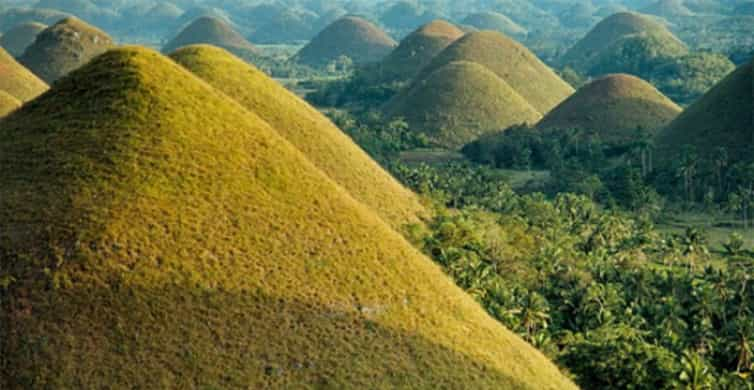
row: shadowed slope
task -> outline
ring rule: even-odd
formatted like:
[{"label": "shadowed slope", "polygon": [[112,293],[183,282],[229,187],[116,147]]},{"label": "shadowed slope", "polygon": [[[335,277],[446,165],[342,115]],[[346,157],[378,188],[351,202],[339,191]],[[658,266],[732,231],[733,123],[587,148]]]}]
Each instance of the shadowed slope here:
[{"label": "shadowed slope", "polygon": [[199,45],[181,49],[171,55],[174,60],[231,97],[272,125],[280,134],[300,150],[319,168],[348,191],[357,199],[374,210],[394,227],[398,228],[407,223],[416,223],[423,209],[415,195],[398,183],[327,118],[311,106],[251,65],[245,63],[222,50],[211,46]]},{"label": "shadowed slope", "polygon": [[718,147],[725,147],[732,160],[751,160],[751,146],[754,141],[754,118],[752,113],[754,105],[754,83],[752,79],[752,62],[740,67],[715,86],[706,94],[689,107],[660,134],[657,139],[658,156],[670,159],[677,157],[685,145],[692,145],[701,156],[710,157]]},{"label": "shadowed slope", "polygon": [[4,117],[21,106],[21,101],[4,91],[0,90],[0,118]]},{"label": "shadowed slope", "polygon": [[416,83],[389,102],[385,110],[390,118],[403,117],[407,122],[411,129],[425,133],[432,141],[441,146],[449,148],[459,148],[487,133],[498,132],[515,124],[533,123],[540,119],[541,115],[507,84],[484,66],[470,62],[453,62],[440,68],[421,81]]},{"label": "shadowed slope", "polygon": [[9,53],[0,47],[0,90],[4,91],[22,101],[27,101],[32,99],[45,92],[48,88],[47,84],[45,83],[23,66],[17,62]]},{"label": "shadowed slope", "polygon": [[[58,83],[52,91],[0,121],[0,275],[11,275],[11,284],[1,292],[0,331],[0,384],[5,387],[100,388],[225,388],[376,387],[437,388],[569,389],[574,387],[542,355],[493,321],[476,303],[368,209],[352,199],[261,119],[158,53],[144,49],[128,48],[109,52]],[[62,112],[51,109],[64,102],[68,109]]]},{"label": "shadowed slope", "polygon": [[452,24],[442,20],[436,20],[421,27],[402,40],[398,47],[383,61],[381,68],[382,75],[384,80],[409,80],[416,76],[432,59],[450,44],[464,35],[464,32]]},{"label": "shadowed slope", "polygon": [[360,64],[380,61],[385,57],[397,46],[396,42],[383,31],[365,19],[353,16],[347,16],[334,22],[317,35],[310,43],[300,50],[296,57],[299,62],[313,66],[324,66],[341,56],[347,56],[355,63]]},{"label": "shadowed slope", "polygon": [[114,45],[112,39],[104,32],[74,17],[63,20],[48,28],[39,34],[33,44],[27,48],[24,54],[18,60],[34,73],[49,84],[86,63],[94,57],[102,53]]},{"label": "shadowed slope", "polygon": [[172,40],[163,47],[162,52],[169,53],[181,47],[196,44],[209,44],[223,48],[241,56],[247,56],[258,52],[256,48],[242,36],[226,23],[216,18],[205,16],[199,18],[188,26]]},{"label": "shadowed slope", "polygon": [[519,43],[497,32],[489,31],[468,34],[455,42],[434,58],[431,64],[422,71],[419,78],[424,78],[432,72],[449,63],[456,61],[466,61],[479,63],[493,72],[504,81],[533,107],[542,114],[548,112],[567,97],[573,93],[573,88],[561,79],[532,53]]},{"label": "shadowed slope", "polygon": [[583,87],[544,117],[537,127],[544,129],[567,129],[576,128],[599,133],[606,142],[619,142],[629,140],[636,135],[637,127],[653,132],[662,128],[675,118],[682,111],[679,107],[650,84],[636,77],[622,74],[604,76]]},{"label": "shadowed slope", "polygon": [[26,48],[30,46],[35,40],[38,34],[48,27],[44,24],[32,22],[19,25],[4,33],[0,39],[0,45],[8,51],[12,56],[17,57],[21,56],[24,52]]}]

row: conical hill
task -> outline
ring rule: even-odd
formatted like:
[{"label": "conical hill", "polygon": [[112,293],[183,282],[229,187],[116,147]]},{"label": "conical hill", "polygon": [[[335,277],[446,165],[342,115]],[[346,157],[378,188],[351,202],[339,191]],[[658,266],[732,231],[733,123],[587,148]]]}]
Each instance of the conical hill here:
[{"label": "conical hill", "polygon": [[484,66],[471,62],[459,61],[445,65],[404,91],[389,102],[385,110],[388,116],[394,118],[404,118],[411,129],[422,132],[438,146],[454,149],[459,148],[487,133],[498,132],[516,124],[528,123],[533,124],[541,118],[541,114],[503,80]]},{"label": "conical hill", "polygon": [[12,56],[17,57],[21,56],[24,52],[26,48],[30,46],[35,40],[38,34],[47,28],[47,26],[41,23],[31,22],[18,25],[3,34],[0,38],[0,45],[8,51]]},{"label": "conical hill", "polygon": [[599,133],[604,141],[617,143],[635,138],[638,128],[653,133],[665,126],[681,113],[681,108],[644,80],[625,74],[613,74],[596,80],[583,87],[544,117],[537,127],[544,129],[578,129]]},{"label": "conical hill", "polygon": [[32,99],[45,92],[48,88],[47,84],[41,80],[27,69],[16,61],[7,51],[0,47],[0,91],[4,91],[17,99],[21,101],[27,101]]},{"label": "conical hill", "polygon": [[573,93],[573,88],[564,81],[524,46],[500,33],[492,31],[483,31],[468,34],[453,43],[439,54],[435,58],[421,73],[419,79],[424,78],[434,71],[447,64],[457,61],[466,61],[478,63],[486,67],[503,80],[541,114],[548,112],[558,104]]},{"label": "conical hill", "polygon": [[0,273],[3,277],[0,308],[0,387],[105,388],[392,388],[470,388],[575,389],[545,357],[498,324],[432,264],[378,218],[328,178],[261,119],[157,52],[125,47],[109,52],[57,83],[53,90],[0,121]]},{"label": "conical hill", "polygon": [[315,109],[253,66],[245,63],[224,50],[205,45],[184,47],[171,55],[174,60],[198,76],[225,93],[274,127],[281,135],[306,155],[308,159],[360,201],[374,210],[388,222],[396,227],[416,222],[423,209],[415,195],[406,189],[387,173],[327,118]]},{"label": "conical hill", "polygon": [[168,53],[173,51],[181,47],[196,44],[208,44],[223,48],[237,55],[244,57],[258,53],[256,47],[243,37],[243,36],[222,20],[208,16],[202,16],[188,26],[173,39],[163,47],[163,52]]},{"label": "conical hill", "polygon": [[332,23],[311,40],[308,44],[297,53],[296,58],[301,63],[312,66],[321,67],[344,56],[350,58],[354,63],[359,64],[378,62],[385,58],[398,44],[382,30],[370,22],[362,18],[354,16],[346,16]]},{"label": "conical hill", "polygon": [[527,30],[515,22],[505,15],[497,12],[487,11],[485,12],[473,13],[464,18],[462,24],[472,26],[480,30],[491,30],[514,36],[523,35],[527,34]]}]

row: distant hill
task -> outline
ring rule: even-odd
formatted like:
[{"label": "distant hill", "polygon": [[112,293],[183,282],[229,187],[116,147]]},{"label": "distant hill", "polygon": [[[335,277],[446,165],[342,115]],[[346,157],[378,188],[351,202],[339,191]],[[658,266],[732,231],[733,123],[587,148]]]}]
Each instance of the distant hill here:
[{"label": "distant hill", "polygon": [[35,40],[38,34],[48,27],[44,24],[33,22],[18,25],[3,34],[0,38],[0,45],[8,51],[8,53],[15,57],[20,57],[24,52]]},{"label": "distant hill", "polygon": [[751,146],[754,141],[754,118],[751,113],[754,102],[754,87],[752,76],[752,62],[741,66],[688,108],[662,132],[658,136],[656,141],[658,154],[670,159],[677,157],[684,146],[689,145],[693,146],[699,155],[705,157],[710,157],[719,146],[725,148],[732,160],[751,160]]},{"label": "distant hill", "polygon": [[476,301],[456,287],[440,269],[308,161],[263,120],[155,51],[126,47],[108,52],[61,80],[46,94],[0,121],[0,252],[7,261],[0,262],[0,273],[12,282],[3,288],[3,304],[0,310],[0,334],[9,335],[0,346],[0,385],[7,389],[54,383],[58,388],[239,388],[435,388],[488,388],[534,390],[568,390],[577,388],[540,353],[488,316]]},{"label": "distant hill", "polygon": [[539,112],[543,114],[548,112],[572,93],[574,89],[564,81],[525,47],[519,43],[497,32],[489,31],[483,31],[469,34],[456,41],[436,56],[434,60],[423,70],[418,78],[422,79],[446,64],[457,61],[466,61],[478,63],[488,68],[505,82]]},{"label": "distant hill", "polygon": [[17,109],[22,105],[22,102],[15,97],[4,91],[0,90],[0,118],[4,117]]},{"label": "distant hill", "polygon": [[435,20],[421,27],[402,40],[397,48],[391,52],[389,56],[384,59],[380,67],[383,80],[409,80],[416,76],[433,58],[449,45],[464,35],[462,30],[450,23],[442,20]]},{"label": "distant hill", "polygon": [[519,36],[527,34],[527,30],[513,21],[505,15],[497,12],[487,11],[486,12],[474,13],[469,15],[463,19],[462,24],[472,26],[480,30],[492,30],[513,36]]},{"label": "distant hill", "polygon": [[203,15],[184,29],[161,49],[165,53],[169,53],[181,47],[196,44],[209,44],[223,48],[241,57],[248,58],[259,53],[257,48],[236,31],[229,25],[220,19]]},{"label": "distant hill", "polygon": [[621,69],[628,66],[638,67],[644,64],[651,64],[657,59],[664,59],[689,53],[685,44],[672,34],[663,24],[648,16],[630,12],[622,12],[609,16],[600,22],[583,38],[574,45],[564,56],[561,60],[564,65],[568,65],[586,74],[595,75],[620,72],[629,73],[635,73],[630,69]]},{"label": "distant hill", "polygon": [[4,10],[0,8],[0,31],[7,31],[16,26],[27,23],[41,23],[47,25],[51,25],[73,15],[54,9],[46,9],[13,7]]},{"label": "distant hill", "polygon": [[86,63],[94,57],[104,52],[114,45],[113,40],[104,32],[72,16],[61,21],[41,32],[34,43],[26,49],[25,53],[19,58],[20,62],[49,84]]},{"label": "distant hill", "polygon": [[353,197],[374,210],[385,220],[395,227],[400,229],[404,224],[418,222],[423,209],[415,195],[406,189],[388,174],[327,118],[315,109],[254,67],[243,62],[220,49],[209,46],[201,45],[186,47],[172,54],[172,58],[198,76],[225,93],[274,127],[281,135],[299,149],[319,168],[350,193]]},{"label": "distant hill", "polygon": [[436,145],[452,149],[457,149],[485,134],[497,132],[516,124],[527,123],[533,124],[541,118],[541,114],[511,87],[494,73],[482,65],[473,62],[459,61],[444,65],[391,100],[384,110],[390,118],[405,118],[411,130],[424,133]]},{"label": "distant hill", "polygon": [[0,47],[0,69],[3,69],[0,73],[0,91],[4,91],[19,100],[23,102],[33,99],[46,91],[48,88],[47,84],[22,65],[17,62],[8,52]]},{"label": "distant hill", "polygon": [[676,18],[693,16],[694,14],[690,9],[685,6],[682,0],[658,0],[658,1],[640,10],[641,13],[658,16],[669,19],[674,19]]},{"label": "distant hill", "polygon": [[679,107],[649,83],[632,75],[616,74],[606,76],[587,84],[549,113],[536,126],[542,129],[580,129],[589,132],[599,134],[602,140],[609,143],[621,143],[636,137],[638,127],[651,134],[669,124],[682,111]]},{"label": "distant hill", "polygon": [[380,61],[384,58],[397,46],[396,42],[383,31],[365,19],[353,16],[348,16],[338,20],[330,25],[321,32],[295,56],[298,61],[307,65],[319,67],[324,66],[342,56],[348,56],[354,63],[361,64]]},{"label": "distant hill", "polygon": [[407,1],[398,1],[387,8],[380,16],[380,22],[385,26],[392,29],[410,31],[415,29],[420,26],[440,17],[441,16],[432,11],[431,7],[424,7],[415,2]]}]

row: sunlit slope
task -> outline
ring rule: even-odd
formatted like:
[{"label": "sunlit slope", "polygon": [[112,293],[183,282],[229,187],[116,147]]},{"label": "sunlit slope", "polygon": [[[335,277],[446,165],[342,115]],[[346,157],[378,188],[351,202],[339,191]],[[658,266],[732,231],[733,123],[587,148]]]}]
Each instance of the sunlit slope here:
[{"label": "sunlit slope", "polygon": [[599,133],[605,142],[618,142],[628,140],[636,136],[640,127],[645,132],[653,133],[669,124],[682,111],[679,107],[649,83],[636,77],[623,74],[615,74],[603,77],[592,82],[583,87],[544,117],[537,127],[544,129],[580,129]]},{"label": "sunlit slope", "polygon": [[30,100],[45,92],[48,88],[47,84],[41,80],[22,65],[17,62],[9,53],[0,47],[0,90],[4,91],[19,100],[24,101]]},{"label": "sunlit slope", "polygon": [[524,46],[500,33],[491,31],[483,31],[468,34],[452,44],[439,54],[435,58],[422,72],[418,78],[422,79],[441,67],[455,61],[464,61],[475,62],[486,67],[503,80],[529,103],[533,107],[542,114],[546,113],[573,93],[573,88],[564,81]]},{"label": "sunlit slope", "polygon": [[21,101],[4,91],[0,90],[0,118],[4,117],[21,106]]},{"label": "sunlit slope", "polygon": [[[0,122],[0,273],[4,282],[0,315],[0,388],[302,388],[438,388],[566,389],[575,388],[540,354],[501,326],[366,207],[356,202],[262,120],[160,54],[145,49],[127,48],[111,51],[60,81],[51,91]],[[65,103],[66,111],[51,109]]]},{"label": "sunlit slope", "polygon": [[265,120],[331,178],[342,186],[358,200],[370,207],[397,229],[406,224],[417,222],[423,210],[416,196],[404,187],[385,171],[327,118],[307,103],[253,66],[245,63],[224,50],[206,45],[198,45],[184,48],[172,54],[172,58],[198,76],[222,91]]},{"label": "sunlit slope", "polygon": [[486,67],[472,62],[461,61],[448,64],[438,69],[421,81],[414,84],[389,102],[385,110],[390,118],[404,118],[411,129],[423,132],[431,140],[439,146],[455,149],[475,140],[485,134],[498,132],[513,125],[525,123],[534,124],[541,118],[541,114],[504,81]]}]

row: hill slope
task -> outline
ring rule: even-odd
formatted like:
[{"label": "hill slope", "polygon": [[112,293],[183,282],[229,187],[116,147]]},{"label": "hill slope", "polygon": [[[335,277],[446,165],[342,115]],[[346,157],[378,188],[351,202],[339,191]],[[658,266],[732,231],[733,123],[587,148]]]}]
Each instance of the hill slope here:
[{"label": "hill slope", "polygon": [[457,61],[466,61],[479,63],[493,72],[504,81],[528,102],[533,107],[542,114],[548,112],[572,93],[574,89],[564,81],[527,49],[519,43],[497,32],[489,31],[483,31],[468,34],[455,42],[439,54],[435,58],[421,73],[419,78],[425,77],[434,71],[447,64]]},{"label": "hill slope", "polygon": [[380,61],[385,57],[397,46],[396,42],[383,31],[365,19],[353,16],[347,16],[334,22],[318,34],[303,48],[297,53],[296,58],[301,63],[312,66],[323,66],[341,56],[347,56],[355,63],[360,64]]},{"label": "hill slope", "polygon": [[725,147],[732,160],[751,160],[751,146],[754,141],[754,119],[752,115],[752,107],[754,107],[754,84],[752,76],[752,62],[740,67],[724,79],[688,108],[662,132],[657,137],[658,156],[666,156],[668,160],[677,157],[684,145],[692,145],[701,156],[708,157],[719,147]]},{"label": "hill slope", "polygon": [[[105,388],[113,386],[135,388],[287,388],[318,387],[342,388],[393,387],[417,388],[454,387],[544,389],[574,388],[543,356],[489,318],[477,304],[369,210],[348,196],[263,121],[157,52],[128,48],[109,52],[58,83],[53,90],[0,122],[0,275],[14,277],[2,293],[0,317],[0,386],[7,387]],[[67,111],[53,110],[63,102]]]},{"label": "hill slope", "polygon": [[4,91],[21,101],[27,101],[32,99],[45,92],[48,88],[47,84],[45,83],[23,66],[16,61],[9,53],[0,47],[0,90]]},{"label": "hill slope", "polygon": [[416,83],[390,101],[385,110],[388,116],[393,118],[402,117],[407,121],[411,129],[425,133],[435,143],[446,148],[459,148],[485,134],[502,130],[515,124],[536,122],[542,117],[527,101],[495,74],[482,65],[470,62],[453,62],[440,68],[421,81]]},{"label": "hill slope", "polygon": [[[659,57],[685,54],[688,50],[685,44],[676,37],[662,24],[648,16],[630,12],[622,12],[609,16],[600,22],[583,38],[576,43],[562,58],[562,62],[583,72],[593,74],[592,69],[598,61],[604,62],[614,56],[627,46],[627,40],[638,46],[650,46],[643,51]],[[632,62],[639,59],[632,58]],[[631,57],[637,57],[635,53]]]},{"label": "hill slope", "polygon": [[509,35],[525,35],[527,30],[513,21],[505,15],[496,12],[486,11],[488,12],[483,12],[471,14],[464,18],[462,24],[472,26],[480,30],[494,30]]},{"label": "hill slope", "polygon": [[409,80],[416,76],[424,66],[431,62],[434,57],[453,42],[463,36],[464,32],[452,24],[442,20],[435,20],[417,29],[401,41],[399,45],[382,63],[381,70],[384,80]]},{"label": "hill slope", "polygon": [[113,41],[106,33],[76,18],[72,17],[64,19],[40,33],[34,43],[26,49],[25,53],[18,60],[39,77],[49,84],[86,63],[94,57],[102,53],[113,46]]},{"label": "hill slope", "polygon": [[213,17],[203,16],[194,21],[163,47],[162,52],[169,53],[181,47],[196,44],[208,44],[220,47],[232,52],[239,56],[246,57],[251,54],[255,54],[259,51],[248,41],[229,25],[221,20]]},{"label": "hill slope", "polygon": [[4,33],[0,39],[0,45],[8,51],[8,53],[15,57],[21,56],[27,47],[33,44],[38,34],[48,27],[40,23],[33,22],[19,25]]},{"label": "hill slope", "polygon": [[681,109],[650,84],[636,77],[622,74],[604,76],[583,87],[544,117],[537,127],[544,129],[565,129],[576,128],[599,133],[605,142],[619,142],[628,140],[635,136],[638,127],[652,132],[664,127],[680,113]]},{"label": "hill slope", "polygon": [[265,120],[285,138],[306,155],[308,159],[365,205],[369,206],[393,226],[400,227],[404,224],[417,222],[422,209],[415,195],[403,187],[387,173],[327,118],[307,103],[254,67],[243,62],[223,50],[210,46],[200,45],[183,48],[171,55],[173,59]]},{"label": "hill slope", "polygon": [[4,91],[0,90],[0,118],[4,117],[21,106],[22,105],[21,101]]}]

